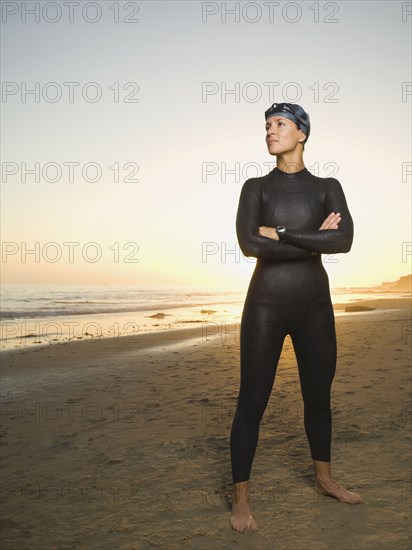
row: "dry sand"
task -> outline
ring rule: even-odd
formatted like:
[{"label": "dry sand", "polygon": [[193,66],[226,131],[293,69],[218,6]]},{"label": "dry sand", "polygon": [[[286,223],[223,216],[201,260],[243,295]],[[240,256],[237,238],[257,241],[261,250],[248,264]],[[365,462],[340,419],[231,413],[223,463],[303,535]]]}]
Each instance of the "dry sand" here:
[{"label": "dry sand", "polygon": [[[159,334],[141,334],[127,341],[110,339],[65,343],[43,348],[2,352],[2,549],[118,549],[175,548],[212,549],[236,548],[292,550],[343,549],[398,550],[411,548],[411,355],[412,330],[410,301],[405,299],[403,309],[386,309],[337,317],[338,359],[332,394],[333,423],[332,472],[337,481],[364,496],[364,503],[353,506],[314,493],[313,467],[303,424],[303,411],[296,361],[289,335],[285,341],[272,395],[263,419],[250,482],[252,511],[259,528],[258,533],[235,533],[229,526],[231,479],[229,445],[229,434],[239,387],[239,331],[217,333],[206,341],[199,327]],[[386,300],[386,307],[400,307]]]}]

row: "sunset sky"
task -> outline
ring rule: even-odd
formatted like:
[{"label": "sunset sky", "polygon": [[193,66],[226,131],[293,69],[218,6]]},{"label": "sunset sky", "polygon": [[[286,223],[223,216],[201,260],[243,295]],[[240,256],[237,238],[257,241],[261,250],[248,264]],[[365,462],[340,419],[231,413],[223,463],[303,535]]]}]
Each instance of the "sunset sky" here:
[{"label": "sunset sky", "polygon": [[[334,176],[341,182],[354,221],[355,235],[351,253],[336,255],[336,261],[325,262],[331,287],[376,285],[411,273],[411,109],[412,99],[410,3],[393,1],[295,2],[100,2],[100,13],[93,6],[70,13],[61,1],[61,14],[48,2],[40,2],[38,17],[22,12],[35,2],[3,2],[2,45],[2,278],[3,283],[132,284],[196,284],[240,290],[249,282],[255,260],[244,258],[236,245],[235,219],[241,187],[246,179],[268,173],[276,164],[265,145],[264,112],[273,101],[300,103],[311,116],[312,129],[304,154],[305,166],[319,177]],[[223,11],[237,7],[239,17]],[[37,257],[23,252],[37,247]],[[23,171],[37,168],[38,176]]]}]

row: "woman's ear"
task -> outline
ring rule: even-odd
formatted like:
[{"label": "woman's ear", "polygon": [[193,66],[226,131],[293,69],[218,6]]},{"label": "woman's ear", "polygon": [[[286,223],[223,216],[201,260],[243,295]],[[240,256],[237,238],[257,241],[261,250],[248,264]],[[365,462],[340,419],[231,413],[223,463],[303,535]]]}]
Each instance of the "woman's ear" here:
[{"label": "woman's ear", "polygon": [[300,136],[298,141],[301,143],[303,143],[306,139],[306,135],[300,128]]}]

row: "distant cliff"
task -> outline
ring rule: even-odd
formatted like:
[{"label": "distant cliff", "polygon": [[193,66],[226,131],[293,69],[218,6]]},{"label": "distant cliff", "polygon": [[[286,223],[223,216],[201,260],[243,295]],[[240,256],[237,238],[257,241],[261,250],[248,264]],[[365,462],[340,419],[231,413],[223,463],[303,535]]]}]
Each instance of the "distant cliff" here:
[{"label": "distant cliff", "polygon": [[412,291],[412,275],[401,276],[398,281],[392,282],[383,282],[378,288],[381,290],[391,290],[408,291]]}]

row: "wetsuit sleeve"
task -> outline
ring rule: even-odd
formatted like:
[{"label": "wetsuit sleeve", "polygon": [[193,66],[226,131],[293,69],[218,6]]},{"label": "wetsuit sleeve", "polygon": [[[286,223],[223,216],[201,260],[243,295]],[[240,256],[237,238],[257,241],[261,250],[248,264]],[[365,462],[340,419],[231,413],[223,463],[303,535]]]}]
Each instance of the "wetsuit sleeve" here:
[{"label": "wetsuit sleeve", "polygon": [[328,177],[325,204],[325,218],[332,212],[336,213],[339,212],[341,216],[341,220],[338,225],[338,229],[319,230],[307,231],[300,231],[287,228],[285,233],[284,242],[296,245],[308,250],[315,251],[321,253],[346,253],[350,251],[353,240],[354,229],[353,222],[342,187],[338,180]]},{"label": "wetsuit sleeve", "polygon": [[243,254],[247,257],[255,257],[259,259],[274,261],[291,261],[309,257],[314,253],[297,246],[281,242],[258,234],[258,230],[261,225],[261,187],[259,183],[254,177],[244,182],[241,192],[238,207],[236,222],[236,232],[240,248]]}]

